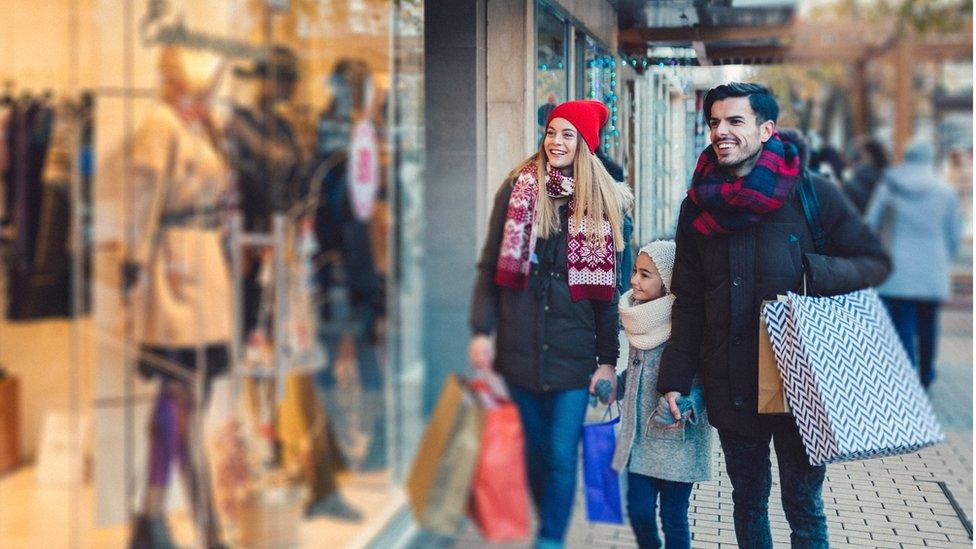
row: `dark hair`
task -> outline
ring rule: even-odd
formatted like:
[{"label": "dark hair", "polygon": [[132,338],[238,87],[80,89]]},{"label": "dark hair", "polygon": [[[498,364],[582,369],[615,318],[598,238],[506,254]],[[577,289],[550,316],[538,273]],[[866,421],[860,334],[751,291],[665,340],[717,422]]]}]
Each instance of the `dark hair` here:
[{"label": "dark hair", "polygon": [[867,157],[863,160],[868,160],[876,169],[884,169],[889,164],[887,152],[883,144],[879,141],[873,138],[868,138],[861,143],[861,147]]},{"label": "dark hair", "polygon": [[811,166],[818,171],[820,166],[825,163],[829,165],[834,174],[837,178],[841,178],[846,166],[844,159],[840,152],[835,148],[830,145],[825,145],[811,158]]},{"label": "dark hair", "polygon": [[770,89],[760,84],[752,83],[730,82],[730,83],[717,86],[705,93],[703,100],[703,118],[707,126],[713,103],[720,100],[737,97],[748,97],[751,107],[757,115],[757,125],[767,121],[777,122],[780,107]]},{"label": "dark hair", "polygon": [[785,145],[793,145],[796,149],[796,153],[800,159],[802,169],[807,169],[809,165],[811,153],[808,140],[799,129],[792,127],[780,127],[777,130],[781,139]]}]

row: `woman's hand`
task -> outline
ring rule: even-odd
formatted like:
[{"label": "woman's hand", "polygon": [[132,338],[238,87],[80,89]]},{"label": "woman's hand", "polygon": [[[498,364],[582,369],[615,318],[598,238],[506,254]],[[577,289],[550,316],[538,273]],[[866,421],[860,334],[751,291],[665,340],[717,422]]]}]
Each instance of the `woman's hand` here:
[{"label": "woman's hand", "polygon": [[495,354],[494,345],[492,340],[488,335],[478,334],[472,337],[469,346],[469,361],[477,373],[489,373],[492,371]]},{"label": "woman's hand", "polygon": [[611,384],[611,392],[608,404],[612,404],[616,400],[617,390],[617,381],[614,366],[606,364],[600,364],[593,375],[591,381],[589,388],[589,393],[595,395],[596,393],[596,385],[601,380],[608,380]]}]

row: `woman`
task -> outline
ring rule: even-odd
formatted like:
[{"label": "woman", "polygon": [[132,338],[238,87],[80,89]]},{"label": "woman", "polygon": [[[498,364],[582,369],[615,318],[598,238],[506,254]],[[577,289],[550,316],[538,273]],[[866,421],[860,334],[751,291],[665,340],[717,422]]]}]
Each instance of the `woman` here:
[{"label": "woman", "polygon": [[480,373],[494,368],[506,379],[522,419],[526,438],[526,458],[531,491],[539,517],[538,547],[561,547],[573,506],[577,473],[577,450],[588,397],[600,379],[617,386],[614,370],[619,348],[615,252],[623,250],[622,227],[625,207],[630,205],[630,191],[614,182],[594,153],[599,143],[599,130],[608,119],[608,109],[598,101],[573,101],[560,104],[549,114],[540,150],[515,168],[496,194],[488,234],[478,265],[479,272],[473,295],[470,324],[474,334],[469,347],[469,360]]},{"label": "woman", "polygon": [[873,194],[865,215],[866,222],[882,235],[892,255],[893,267],[891,276],[878,288],[909,357],[917,368],[922,385],[928,388],[935,378],[934,365],[938,342],[938,315],[941,303],[951,297],[951,267],[960,250],[962,221],[955,191],[934,172],[934,151],[926,141],[918,140],[909,145],[903,153],[904,162],[888,168]]}]

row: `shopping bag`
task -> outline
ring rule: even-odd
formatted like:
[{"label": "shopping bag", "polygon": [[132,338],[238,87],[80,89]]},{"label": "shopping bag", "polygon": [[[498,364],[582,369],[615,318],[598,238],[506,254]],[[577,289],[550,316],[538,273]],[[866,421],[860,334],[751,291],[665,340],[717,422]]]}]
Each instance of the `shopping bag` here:
[{"label": "shopping bag", "polygon": [[[584,478],[587,516],[589,521],[617,524],[623,524],[619,475],[611,466],[615,448],[615,437],[614,428],[620,419],[619,415],[609,421],[583,425],[583,454]],[[610,407],[606,414],[610,413]]]},{"label": "shopping bag", "polygon": [[[764,316],[760,313],[760,319],[758,359],[758,414],[787,414],[791,412],[785,394],[785,389],[776,362]],[[774,301],[763,301],[763,306]],[[781,296],[784,300],[786,296]]]},{"label": "shopping bag", "polygon": [[487,541],[494,542],[518,541],[527,539],[531,536],[524,443],[524,434],[518,410],[514,403],[491,389],[486,381],[478,380],[471,385],[485,409],[484,427],[470,495],[469,516]]},{"label": "shopping bag", "polygon": [[786,301],[767,304],[763,310],[776,359],[810,463],[816,465],[910,453],[942,441],[944,436],[930,403],[876,291],[869,289],[832,297],[809,297],[789,292]]},{"label": "shopping bag", "polygon": [[214,508],[225,539],[232,539],[235,531],[240,523],[244,492],[255,480],[248,457],[248,447],[241,408],[241,402],[234,390],[233,381],[227,376],[219,376],[213,381],[204,421],[204,437]]},{"label": "shopping bag", "polygon": [[459,528],[466,508],[484,424],[484,414],[473,394],[460,377],[451,375],[447,378],[423,437],[406,482],[409,499],[414,516],[420,526],[435,533],[454,534]]}]

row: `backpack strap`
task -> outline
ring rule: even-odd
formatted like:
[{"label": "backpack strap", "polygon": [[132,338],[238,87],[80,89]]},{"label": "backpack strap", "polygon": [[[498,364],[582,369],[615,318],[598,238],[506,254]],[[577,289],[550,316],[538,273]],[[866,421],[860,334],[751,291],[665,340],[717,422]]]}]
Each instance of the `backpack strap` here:
[{"label": "backpack strap", "polygon": [[815,249],[818,254],[824,254],[826,246],[826,234],[823,228],[820,217],[820,206],[816,191],[811,177],[808,173],[804,172],[798,188],[799,197],[803,210],[805,218],[812,235]]}]

